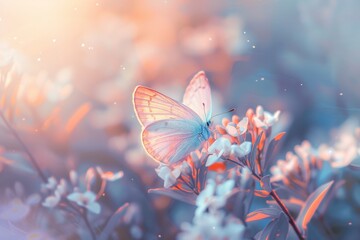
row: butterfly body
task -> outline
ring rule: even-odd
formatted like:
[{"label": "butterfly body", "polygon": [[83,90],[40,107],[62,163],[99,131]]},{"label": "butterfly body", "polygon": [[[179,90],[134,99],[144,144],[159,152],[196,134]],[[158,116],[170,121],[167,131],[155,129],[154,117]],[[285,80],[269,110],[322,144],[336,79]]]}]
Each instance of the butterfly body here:
[{"label": "butterfly body", "polygon": [[141,136],[142,142],[145,149],[150,156],[157,161],[166,164],[173,164],[185,158],[191,152],[199,148],[204,141],[208,140],[211,135],[209,125],[211,114],[211,103],[210,88],[204,72],[200,72],[194,76],[185,93],[183,103],[181,103],[154,90],[143,86],[137,86],[134,91],[133,96],[133,102],[136,115],[143,128]]}]

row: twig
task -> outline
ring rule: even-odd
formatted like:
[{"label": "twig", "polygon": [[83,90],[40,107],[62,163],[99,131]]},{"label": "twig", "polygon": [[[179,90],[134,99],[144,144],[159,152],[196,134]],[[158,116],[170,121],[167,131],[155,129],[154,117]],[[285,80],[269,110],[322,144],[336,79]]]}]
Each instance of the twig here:
[{"label": "twig", "polygon": [[290,214],[287,208],[281,200],[277,194],[273,189],[270,193],[271,196],[277,203],[281,208],[286,215],[288,216],[289,220],[289,222],[294,230],[296,234],[300,240],[304,240],[305,239],[301,233],[300,229],[298,227],[295,222],[293,217]]},{"label": "twig", "polygon": [[84,220],[85,224],[89,230],[91,234],[92,239],[94,240],[98,239],[96,237],[96,234],[93,229],[88,219],[87,214],[87,209],[85,208],[83,208],[83,211],[82,216]]},{"label": "twig", "polygon": [[[300,240],[304,240],[305,239],[301,233],[300,229],[298,227],[295,222],[294,218],[290,215],[290,213],[285,205],[281,200],[277,194],[273,189],[270,193],[270,195],[276,202],[287,216],[290,224],[294,230],[296,234]],[[249,170],[251,170],[253,177],[259,181],[261,180],[261,177],[256,174],[253,170],[249,168]],[[240,166],[240,167],[244,167],[239,163],[230,159],[225,159],[236,164]]]},{"label": "twig", "polygon": [[[93,240],[97,240],[96,235],[88,219],[87,214],[87,209],[84,207],[83,207],[80,209],[73,205],[68,199],[64,198],[63,200],[66,205],[70,207],[72,209],[78,214],[81,216],[92,237]],[[81,210],[82,208],[82,212]]]},{"label": "twig", "polygon": [[24,150],[28,156],[30,161],[37,172],[39,176],[44,183],[47,183],[47,179],[38,164],[34,157],[23,141],[20,137],[16,131],[6,119],[2,111],[0,111],[0,116],[2,120],[5,124],[12,134],[16,139]]}]

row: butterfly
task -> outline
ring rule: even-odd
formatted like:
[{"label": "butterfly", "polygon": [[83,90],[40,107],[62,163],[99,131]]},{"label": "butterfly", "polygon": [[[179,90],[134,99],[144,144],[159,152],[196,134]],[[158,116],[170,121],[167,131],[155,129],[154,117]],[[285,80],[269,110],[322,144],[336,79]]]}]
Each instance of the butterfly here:
[{"label": "butterfly", "polygon": [[150,88],[138,85],[133,92],[133,103],[136,116],[143,128],[141,135],[142,144],[147,153],[156,161],[169,165],[176,163],[184,159],[193,151],[197,149],[211,136],[210,125],[212,110],[212,103],[210,86],[207,78],[204,72],[200,71],[191,80],[185,92],[182,103],[175,100]]}]

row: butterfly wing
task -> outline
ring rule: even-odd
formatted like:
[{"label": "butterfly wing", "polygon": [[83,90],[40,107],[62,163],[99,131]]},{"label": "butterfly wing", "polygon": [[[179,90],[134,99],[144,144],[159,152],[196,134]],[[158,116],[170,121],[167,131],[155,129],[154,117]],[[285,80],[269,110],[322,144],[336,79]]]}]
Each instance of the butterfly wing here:
[{"label": "butterfly wing", "polygon": [[191,152],[197,149],[205,139],[201,135],[203,127],[199,122],[192,120],[175,120],[171,119],[169,120],[159,120],[145,127],[142,133],[142,142],[144,147],[147,152],[154,160],[167,164],[173,164],[183,159]]},{"label": "butterfly wing", "polygon": [[203,122],[207,122],[211,119],[212,111],[212,104],[211,91],[209,83],[204,71],[199,71],[193,78],[189,84],[184,94],[183,103],[190,108],[196,113],[200,116]]},{"label": "butterfly wing", "polygon": [[202,122],[200,117],[191,109],[183,104],[152,89],[142,86],[137,86],[134,91],[133,96],[133,102],[136,115],[140,123],[145,127],[150,124],[162,120],[177,119],[190,120],[194,120],[200,123]]}]

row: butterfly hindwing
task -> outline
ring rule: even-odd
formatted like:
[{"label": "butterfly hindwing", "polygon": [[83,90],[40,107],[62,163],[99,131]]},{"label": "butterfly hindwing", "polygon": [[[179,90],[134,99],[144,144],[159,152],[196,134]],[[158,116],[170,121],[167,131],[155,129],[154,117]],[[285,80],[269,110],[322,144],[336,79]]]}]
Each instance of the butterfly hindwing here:
[{"label": "butterfly hindwing", "polygon": [[189,120],[160,120],[149,125],[142,131],[142,139],[143,145],[149,155],[153,157],[156,160],[166,164],[173,164],[183,159],[192,151],[196,150],[201,145],[202,141],[200,134],[202,130],[202,126],[197,121]]}]

